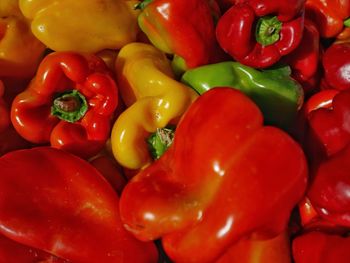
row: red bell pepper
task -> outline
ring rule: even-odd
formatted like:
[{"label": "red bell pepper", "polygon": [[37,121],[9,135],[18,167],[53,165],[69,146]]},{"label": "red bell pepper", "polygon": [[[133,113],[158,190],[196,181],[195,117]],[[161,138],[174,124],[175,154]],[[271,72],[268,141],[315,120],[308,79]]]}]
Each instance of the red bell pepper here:
[{"label": "red bell pepper", "polygon": [[292,71],[292,75],[303,87],[306,94],[314,91],[318,86],[321,74],[320,73],[320,63],[321,61],[320,56],[321,52],[320,45],[320,38],[319,33],[314,23],[310,19],[305,19],[304,26],[303,36],[300,45],[293,51],[289,54],[283,58],[283,61],[291,67]]},{"label": "red bell pepper", "polygon": [[338,152],[327,159],[321,162],[313,169],[312,175],[312,180],[309,188],[307,194],[308,199],[319,216],[336,225],[346,227],[350,227],[350,199],[349,195],[350,183],[349,173],[350,169],[350,147],[349,144],[346,148]]},{"label": "red bell pepper", "polygon": [[349,126],[350,120],[350,90],[343,91],[333,90],[324,90],[315,94],[306,102],[305,109],[306,126],[305,146],[310,162],[310,183],[306,198],[307,202],[303,201],[299,206],[304,224],[326,228],[331,228],[332,224],[337,229],[350,226],[349,214],[350,208],[350,199],[348,193],[350,187],[350,183],[348,173],[350,169],[350,130]]},{"label": "red bell pepper", "polygon": [[[332,91],[328,93],[331,99],[324,99],[324,104],[320,107],[312,111],[308,114],[311,136],[314,136],[328,156],[330,156],[345,148],[350,142],[350,129],[349,125],[350,121],[350,90],[339,92],[339,93]],[[310,106],[310,103],[306,104]]]},{"label": "red bell pepper", "polygon": [[327,234],[320,232],[311,232],[298,236],[293,242],[293,256],[296,263],[348,263],[350,256],[350,238]]},{"label": "red bell pepper", "polygon": [[15,151],[7,154],[0,158],[0,232],[5,236],[21,244],[45,251],[55,256],[75,263],[128,262],[143,262],[152,263],[157,261],[157,250],[153,243],[141,242],[137,240],[123,228],[119,214],[119,198],[112,188],[97,170],[87,162],[65,151],[49,147],[39,147],[31,149]]},{"label": "red bell pepper", "polygon": [[173,65],[175,69],[181,72],[187,69],[210,63],[215,62],[219,52],[221,53],[216,41],[214,20],[213,15],[217,17],[219,16],[217,5],[215,1],[209,0],[179,0],[175,1],[167,0],[155,0],[149,1],[145,0],[138,6],[143,10],[138,18],[138,22],[141,29],[148,37],[151,43],[156,47],[166,53],[174,55]]},{"label": "red bell pepper", "polygon": [[236,60],[246,65],[257,68],[265,68],[270,66],[277,62],[283,56],[288,54],[297,48],[302,39],[304,24],[304,6],[305,0],[280,1],[264,0],[248,0],[243,3],[234,5],[222,15],[218,22],[216,29],[216,33],[218,41],[221,47]]},{"label": "red bell pepper", "polygon": [[305,7],[307,17],[314,21],[320,33],[321,37],[326,38],[330,38],[335,37],[339,34],[344,30],[344,21],[350,17],[350,0],[307,0]]},{"label": "red bell pepper", "polygon": [[322,60],[324,71],[324,75],[325,81],[330,88],[341,90],[350,89],[350,42],[343,43],[335,44],[331,45],[325,52]]},{"label": "red bell pepper", "polygon": [[161,237],[167,255],[176,262],[211,262],[216,259],[228,248],[242,238],[255,234],[258,239],[272,238],[285,230],[292,209],[302,197],[306,188],[307,168],[305,157],[299,145],[280,129],[273,127],[263,126],[263,118],[259,109],[249,98],[239,91],[231,88],[213,88],[202,95],[191,105],[176,128],[173,143],[159,159],[141,171],[126,185],[121,196],[120,207],[122,220],[127,228],[140,240],[153,240]]},{"label": "red bell pepper", "polygon": [[118,96],[116,84],[109,74],[108,68],[101,59],[93,55],[82,55],[71,52],[54,52],[45,57],[40,65],[36,75],[26,90],[18,95],[14,100],[11,111],[11,120],[18,133],[30,142],[37,143],[49,143],[54,147],[63,149],[85,158],[91,157],[101,150],[109,136],[111,118],[117,106]]}]

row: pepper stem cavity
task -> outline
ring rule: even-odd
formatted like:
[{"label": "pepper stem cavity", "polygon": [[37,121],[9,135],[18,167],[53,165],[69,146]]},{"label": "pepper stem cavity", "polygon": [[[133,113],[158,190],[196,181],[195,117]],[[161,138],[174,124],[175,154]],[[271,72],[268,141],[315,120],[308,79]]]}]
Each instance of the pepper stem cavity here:
[{"label": "pepper stem cavity", "polygon": [[88,106],[86,99],[79,91],[75,90],[71,90],[59,94],[53,101],[51,108],[51,114],[57,117],[62,120],[73,123],[81,119],[85,114],[87,112]]},{"label": "pepper stem cavity", "polygon": [[159,159],[170,146],[172,143],[174,138],[174,134],[175,128],[173,127],[165,127],[163,128],[157,128],[156,132],[152,133],[147,139],[147,143],[152,157],[154,160]]},{"label": "pepper stem cavity", "polygon": [[282,22],[280,22],[276,16],[265,16],[260,18],[257,22],[256,29],[256,34],[255,32],[257,42],[264,46],[267,46],[273,44],[278,41],[280,37],[280,33],[282,26]]}]

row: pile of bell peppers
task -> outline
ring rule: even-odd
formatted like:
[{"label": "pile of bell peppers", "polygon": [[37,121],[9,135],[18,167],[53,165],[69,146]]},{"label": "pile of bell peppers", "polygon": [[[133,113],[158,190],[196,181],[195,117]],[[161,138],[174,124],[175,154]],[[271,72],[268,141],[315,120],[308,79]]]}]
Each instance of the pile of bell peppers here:
[{"label": "pile of bell peppers", "polygon": [[350,0],[87,0],[83,1],[57,0],[1,0],[0,7],[0,262],[13,263],[55,262],[62,263],[237,263],[349,263],[350,252]]}]

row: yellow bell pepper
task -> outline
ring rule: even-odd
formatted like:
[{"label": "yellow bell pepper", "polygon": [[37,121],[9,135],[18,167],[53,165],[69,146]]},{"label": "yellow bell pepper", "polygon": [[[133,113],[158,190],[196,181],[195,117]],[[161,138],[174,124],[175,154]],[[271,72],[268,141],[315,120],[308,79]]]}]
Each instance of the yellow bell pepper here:
[{"label": "yellow bell pepper", "polygon": [[28,22],[20,11],[18,4],[18,0],[1,0],[0,3],[0,77],[16,77],[31,78],[35,73],[38,65],[41,60],[45,47],[32,33]]},{"label": "yellow bell pepper", "polygon": [[24,15],[32,21],[31,27],[33,34],[51,49],[57,51],[65,51],[90,52],[94,53],[106,49],[119,49],[126,44],[130,42],[135,41],[138,33],[137,17],[138,11],[135,11],[133,7],[139,1],[129,0],[85,0],[81,1],[65,0],[19,0],[20,8]]},{"label": "yellow bell pepper", "polygon": [[146,141],[146,138],[158,128],[163,128],[169,124],[176,124],[179,119],[189,106],[198,96],[196,92],[187,86],[175,80],[170,63],[165,54],[153,46],[148,44],[140,43],[132,43],[123,47],[117,56],[115,68],[120,92],[123,100],[128,107],[117,119],[113,127],[111,137],[111,141],[113,153],[116,159],[121,165],[130,169],[139,169],[147,165],[152,161]]}]

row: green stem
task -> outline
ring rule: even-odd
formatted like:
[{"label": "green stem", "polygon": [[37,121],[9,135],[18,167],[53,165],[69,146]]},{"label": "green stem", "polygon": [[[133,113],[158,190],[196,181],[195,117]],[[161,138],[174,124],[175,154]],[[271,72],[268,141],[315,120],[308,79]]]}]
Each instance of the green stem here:
[{"label": "green stem", "polygon": [[344,21],[344,26],[346,27],[350,27],[350,17],[345,20]]},{"label": "green stem", "polygon": [[72,90],[61,93],[55,98],[51,107],[51,114],[57,117],[62,120],[73,123],[77,121],[83,117],[87,111],[88,107],[87,101],[84,96],[79,91],[75,90]]},{"label": "green stem", "polygon": [[174,132],[175,128],[173,127],[165,127],[163,128],[159,128],[147,138],[147,142],[151,155],[153,159],[159,159],[170,146],[172,144],[174,137]]},{"label": "green stem", "polygon": [[256,32],[255,34],[257,42],[263,45],[263,46],[267,46],[273,44],[278,41],[280,37],[280,33],[282,26],[282,22],[279,21],[276,16],[264,16],[259,19],[256,26]]},{"label": "green stem", "polygon": [[134,6],[134,9],[137,10],[139,9],[142,10],[149,4],[154,0],[144,0]]}]

